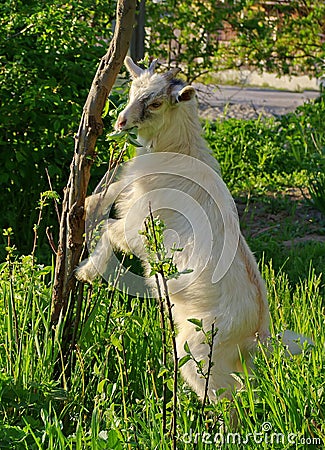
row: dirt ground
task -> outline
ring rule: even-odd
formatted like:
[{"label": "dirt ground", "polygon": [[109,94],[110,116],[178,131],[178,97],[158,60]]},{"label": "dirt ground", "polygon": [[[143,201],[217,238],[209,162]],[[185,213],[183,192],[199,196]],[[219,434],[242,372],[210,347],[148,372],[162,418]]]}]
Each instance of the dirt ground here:
[{"label": "dirt ground", "polygon": [[308,196],[307,191],[303,192],[299,189],[292,188],[278,194],[270,193],[263,200],[259,199],[250,199],[242,197],[235,199],[242,228],[246,237],[254,238],[264,233],[272,233],[281,228],[284,224],[289,223],[296,235],[289,240],[285,240],[281,243],[287,247],[291,247],[301,243],[312,241],[317,242],[325,242],[325,217],[308,202]]}]

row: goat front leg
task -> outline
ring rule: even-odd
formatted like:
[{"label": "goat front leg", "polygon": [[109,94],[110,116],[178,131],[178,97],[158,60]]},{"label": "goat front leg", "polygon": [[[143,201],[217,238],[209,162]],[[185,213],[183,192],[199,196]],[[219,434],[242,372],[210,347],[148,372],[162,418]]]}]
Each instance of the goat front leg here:
[{"label": "goat front leg", "polygon": [[104,275],[107,270],[108,263],[112,255],[114,247],[127,253],[129,250],[124,234],[124,223],[123,219],[108,219],[105,225],[106,228],[91,255],[79,265],[75,272],[76,279],[92,283],[99,275]]},{"label": "goat front leg", "polygon": [[86,219],[91,222],[107,214],[108,209],[116,200],[118,196],[123,189],[123,185],[121,181],[117,181],[109,185],[109,187],[101,192],[91,195],[86,198],[85,203]]}]

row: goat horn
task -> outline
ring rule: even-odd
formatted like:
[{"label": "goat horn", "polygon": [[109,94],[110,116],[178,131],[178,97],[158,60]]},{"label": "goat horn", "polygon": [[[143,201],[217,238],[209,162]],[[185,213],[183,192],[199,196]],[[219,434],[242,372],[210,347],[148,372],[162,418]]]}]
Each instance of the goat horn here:
[{"label": "goat horn", "polygon": [[134,78],[138,78],[139,76],[143,74],[144,70],[135,64],[132,59],[128,56],[125,57],[124,63],[131,76]]},{"label": "goat horn", "polygon": [[150,74],[153,74],[158,63],[158,59],[154,59],[151,63],[148,70]]},{"label": "goat horn", "polygon": [[162,75],[168,80],[170,80],[176,76],[181,70],[180,68],[173,68],[171,69],[167,72]]}]

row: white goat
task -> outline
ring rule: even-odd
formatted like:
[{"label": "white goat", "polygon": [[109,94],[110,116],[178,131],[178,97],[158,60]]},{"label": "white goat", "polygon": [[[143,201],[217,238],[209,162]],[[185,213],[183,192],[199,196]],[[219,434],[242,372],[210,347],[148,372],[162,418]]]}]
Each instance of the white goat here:
[{"label": "white goat", "polygon": [[[178,332],[176,340],[178,357],[185,356],[184,346],[186,342],[196,361],[204,360],[207,369],[209,348],[204,341],[204,336],[188,319],[196,318],[202,321],[205,332],[211,331],[213,325],[217,331],[213,344],[212,367],[208,389],[209,398],[215,401],[218,390],[225,389],[228,396],[238,383],[233,374],[241,370],[241,356],[249,363],[258,341],[265,342],[269,334],[269,313],[266,290],[255,260],[239,229],[238,220],[231,195],[219,175],[219,166],[201,135],[202,131],[198,116],[195,90],[175,77],[175,70],[160,74],[154,72],[155,61],[148,70],[142,70],[127,56],[125,64],[133,79],[131,86],[128,105],[119,115],[115,128],[119,131],[137,127],[139,141],[143,147],[139,149],[138,154],[150,155],[136,158],[123,168],[120,181],[110,185],[99,206],[103,211],[115,201],[118,219],[109,219],[107,228],[91,256],[78,267],[76,274],[77,278],[90,282],[97,276],[104,273],[109,259],[112,255],[112,247],[136,254],[142,258],[148,274],[148,265],[142,240],[138,233],[148,212],[149,201],[155,216],[159,215],[169,229],[177,233],[178,243],[184,249],[174,258],[179,270],[192,269],[192,273],[182,275],[179,279],[169,281],[169,285],[173,316]],[[204,397],[205,379],[198,374],[196,363],[190,360],[180,369],[184,378],[200,397]]]}]

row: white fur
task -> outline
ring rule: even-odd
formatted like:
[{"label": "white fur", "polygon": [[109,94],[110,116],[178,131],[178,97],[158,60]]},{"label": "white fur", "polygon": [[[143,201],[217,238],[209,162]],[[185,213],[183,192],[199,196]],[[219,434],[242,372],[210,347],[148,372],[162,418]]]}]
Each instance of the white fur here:
[{"label": "white fur", "polygon": [[[161,210],[159,214],[169,229],[174,230],[179,237],[183,252],[177,254],[176,262],[179,270],[193,269],[192,273],[169,282],[173,316],[178,331],[177,344],[178,358],[185,355],[184,345],[186,341],[196,361],[204,360],[207,369],[209,347],[204,342],[204,337],[188,319],[202,319],[205,331],[211,330],[212,324],[218,329],[213,345],[213,364],[208,389],[210,399],[216,399],[216,391],[224,388],[228,396],[238,384],[233,374],[241,370],[240,354],[250,365],[250,356],[255,349],[258,340],[265,341],[269,335],[269,313],[265,286],[255,260],[238,227],[238,221],[231,196],[218,174],[219,166],[203,138],[197,111],[197,104],[193,88],[170,83],[171,74],[161,75],[135,68],[133,63],[129,58],[126,63],[133,78],[128,104],[119,117],[115,128],[120,130],[138,126],[138,139],[143,146],[138,153],[170,152],[170,157],[161,159],[161,174],[141,177],[157,167],[147,167],[151,160],[136,158],[123,169],[120,181],[111,185],[102,200],[101,208],[106,209],[116,198],[116,194],[124,182],[127,187],[117,198],[118,220],[110,220],[107,229],[90,258],[82,263],[77,271],[77,278],[91,282],[97,276],[97,272],[104,273],[110,254],[108,241],[116,248],[135,253],[142,258],[147,272],[146,255],[138,230],[143,227],[143,218],[148,215],[148,199],[154,211],[162,205],[175,201],[173,190],[181,196],[190,196],[198,210],[188,207],[186,200],[179,205],[179,212],[183,206],[182,214],[167,208]],[[184,378],[200,397],[204,397],[205,381],[198,373],[194,361],[190,360],[180,369]],[[228,230],[235,241],[225,242],[225,254],[232,260],[223,277],[214,284],[212,278],[223,249],[224,239]],[[193,256],[192,230],[189,223],[184,217],[190,217],[192,229],[200,230],[205,219],[211,226],[211,236],[198,235],[199,244]],[[222,209],[212,202],[210,192],[214,192]],[[125,226],[134,231],[127,241],[125,234]],[[193,182],[192,178],[202,180],[206,189]],[[174,176],[175,172],[184,173],[184,177]],[[231,248],[235,248],[234,255],[227,255]],[[205,262],[206,255],[212,248],[211,254]],[[183,165],[181,155],[187,155],[193,159],[184,157]],[[147,116],[144,120],[144,104]],[[200,162],[198,170],[195,160]]]}]

